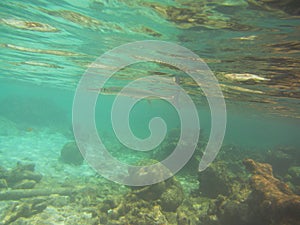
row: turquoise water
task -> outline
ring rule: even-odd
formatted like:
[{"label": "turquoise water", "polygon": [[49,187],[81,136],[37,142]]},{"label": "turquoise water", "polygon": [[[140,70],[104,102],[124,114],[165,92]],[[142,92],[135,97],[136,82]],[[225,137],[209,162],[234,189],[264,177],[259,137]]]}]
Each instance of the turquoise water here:
[{"label": "turquoise water", "polygon": [[[266,153],[282,147],[299,149],[300,145],[300,69],[300,45],[299,38],[300,34],[299,3],[292,1],[285,3],[274,1],[231,1],[227,0],[215,1],[191,1],[187,0],[165,1],[94,0],[72,1],[5,1],[0,2],[0,104],[0,166],[11,170],[18,163],[34,163],[36,172],[43,174],[43,178],[39,187],[43,188],[50,184],[56,187],[60,185],[87,186],[94,184],[104,185],[97,190],[104,195],[99,198],[99,202],[84,206],[100,205],[112,196],[118,196],[119,200],[128,190],[124,186],[115,184],[99,175],[85,162],[79,165],[68,164],[61,160],[61,150],[66,143],[74,141],[72,118],[72,110],[75,92],[80,79],[91,63],[102,54],[123,44],[136,41],[155,40],[172,42],[190,49],[206,62],[218,80],[226,102],[227,118],[226,132],[220,154],[225,155],[231,145],[243,151],[259,155],[258,160],[264,158]],[[117,138],[112,127],[110,115],[116,93],[108,95],[100,94],[96,106],[95,121],[99,134],[110,153],[122,162],[135,164],[144,159],[163,160],[171,151],[179,137],[181,123],[179,116],[172,104],[162,99],[143,99],[136,104],[130,113],[129,123],[134,134],[143,140],[151,134],[148,125],[153,117],[162,117],[167,125],[167,134],[163,142],[151,152],[137,152],[125,146]],[[178,79],[178,83],[195,103],[200,122],[200,133],[199,144],[191,161],[177,176],[187,196],[198,187],[197,173],[199,161],[209,137],[211,128],[211,112],[205,96],[196,83],[185,73],[176,68],[157,62],[144,62],[124,68],[113,75],[105,87],[109,90],[116,87],[120,90],[125,85],[139,78],[152,75],[158,75],[169,80]],[[74,215],[74,221],[59,213],[59,207],[54,204],[42,212],[54,224],[58,224],[58,216],[66,224],[98,224],[91,221],[102,216],[85,217],[79,211],[67,209],[67,202],[62,210],[67,215]],[[25,216],[28,224],[39,224],[39,214]],[[100,224],[131,224],[134,219],[127,223],[115,218]],[[151,88],[163,91],[164,87],[159,84],[152,84]],[[0,206],[5,212],[11,203],[7,202]],[[17,223],[21,215],[6,224]],[[179,106],[185,109],[185,103],[179,100]],[[292,165],[299,167],[300,159],[296,159],[297,163]],[[3,213],[1,220],[9,214]],[[168,224],[180,224],[173,221]],[[199,222],[190,224],[205,224]],[[75,204],[70,200],[69,205]]]}]

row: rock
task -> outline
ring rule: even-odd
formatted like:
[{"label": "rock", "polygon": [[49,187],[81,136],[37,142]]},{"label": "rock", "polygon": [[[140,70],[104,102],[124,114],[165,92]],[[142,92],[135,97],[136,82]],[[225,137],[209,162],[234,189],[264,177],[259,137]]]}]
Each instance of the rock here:
[{"label": "rock", "polygon": [[290,181],[292,183],[295,185],[296,185],[300,186],[300,167],[298,166],[293,166],[288,169],[288,174],[291,176]]},{"label": "rock", "polygon": [[[168,132],[166,138],[162,144],[158,147],[152,151],[152,155],[151,157],[159,161],[161,161],[167,158],[174,150],[177,146],[180,136],[180,132],[182,131],[178,128],[174,128],[169,131]],[[203,153],[204,149],[202,148],[207,145],[207,141],[204,135],[204,131],[200,129],[200,134],[198,138],[198,142],[194,153],[182,169],[181,171],[189,174],[189,176],[192,172],[193,174],[197,175],[198,170],[197,169],[199,165],[199,158]],[[194,140],[185,140],[186,143],[190,143]],[[190,132],[193,133],[193,131]]]},{"label": "rock", "polygon": [[16,185],[20,185],[24,179],[28,181],[24,181],[22,185],[26,185],[24,184],[27,183],[26,186],[28,187],[31,185],[35,186],[32,184],[40,182],[41,178],[42,180],[42,175],[38,173],[34,172],[34,164],[24,164],[18,163],[16,167],[6,173],[5,178],[7,182],[9,187],[13,187]]},{"label": "rock", "polygon": [[0,178],[4,178],[7,172],[7,171],[4,167],[0,166]]},{"label": "rock", "polygon": [[140,201],[136,201],[134,202],[121,204],[115,209],[109,210],[108,213],[107,211],[109,224],[135,224],[144,225],[153,224],[164,225],[169,224],[166,217],[161,209],[159,205],[155,205],[148,203],[143,200]]},{"label": "rock", "polygon": [[180,183],[174,178],[171,178],[166,181],[162,181],[162,182],[156,184],[138,188],[134,188],[131,193],[132,194],[137,197],[132,197],[133,202],[135,198],[153,202],[157,202],[162,208],[163,210],[168,212],[172,211],[176,211],[176,210],[181,204],[184,198],[184,195],[182,187]]},{"label": "rock", "polygon": [[71,201],[69,196],[61,196],[57,194],[56,194],[49,196],[51,197],[49,201],[49,205],[51,205],[57,207],[62,207],[67,205],[70,204]]},{"label": "rock", "polygon": [[34,172],[35,168],[35,164],[31,163],[27,164],[23,164],[19,162],[17,164],[16,170],[21,171],[29,171]]},{"label": "rock", "polygon": [[173,184],[163,192],[160,199],[160,203],[159,203],[164,211],[171,212],[171,211],[175,212],[177,208],[181,205],[184,199],[184,195],[182,187],[179,182],[174,179],[172,180]]},{"label": "rock", "polygon": [[[128,175],[129,176],[125,178],[128,183],[137,184],[149,184],[153,183],[154,185],[150,185],[151,188],[154,188],[156,185],[154,184],[159,184],[157,185],[160,186],[165,182],[161,182],[157,183],[159,179],[160,180],[164,180],[165,177],[172,177],[172,172],[165,166],[161,163],[153,159],[145,159],[147,160],[142,160],[137,163],[136,165],[140,167],[138,170],[133,169],[129,168]],[[135,188],[136,187],[130,187],[133,189],[140,189],[139,187]],[[139,186],[142,187],[148,187],[146,186]],[[154,165],[155,163],[155,166],[151,166]]]},{"label": "rock", "polygon": [[84,159],[80,151],[77,146],[76,142],[69,142],[64,145],[61,151],[61,154],[60,159],[64,162],[73,165],[80,165],[82,164]]},{"label": "rock", "polygon": [[176,217],[177,221],[177,224],[179,225],[183,225],[190,224],[190,221],[187,215],[183,212],[178,212],[177,215],[177,219]]},{"label": "rock", "polygon": [[117,206],[116,201],[115,203],[114,199],[108,199],[104,200],[102,204],[101,203],[101,207],[100,210],[104,212],[106,212],[110,209],[118,207]]},{"label": "rock", "polygon": [[11,208],[5,213],[6,216],[2,219],[1,224],[6,225],[10,224],[15,221],[22,217],[27,218],[35,214],[37,214],[43,211],[47,206],[46,199],[42,198],[35,198],[37,199],[32,199],[24,201],[24,202],[13,204]]},{"label": "rock", "polygon": [[282,175],[286,173],[287,170],[293,161],[293,159],[291,156],[280,150],[278,150],[270,152],[268,159],[268,162],[273,166],[275,173]]},{"label": "rock", "polygon": [[50,188],[46,188],[42,189],[26,189],[12,190],[4,191],[0,192],[0,201],[3,200],[19,200],[23,198],[31,198],[39,196],[47,196],[55,194],[55,195],[59,195],[72,196],[76,194],[79,190],[76,188],[54,188],[56,189]]},{"label": "rock", "polygon": [[167,189],[166,184],[165,182],[161,182],[159,183],[147,186],[140,188],[133,188],[135,189],[134,193],[140,198],[144,200],[151,201],[153,201],[159,199],[163,192],[165,192]]},{"label": "rock", "polygon": [[36,186],[36,181],[32,180],[25,179],[20,182],[15,184],[12,188],[15,189],[30,189],[34,188],[35,184]]},{"label": "rock", "polygon": [[0,179],[0,189],[7,189],[8,187],[7,183],[5,179]]},{"label": "rock", "polygon": [[33,164],[25,164],[17,163],[17,166],[11,170],[7,170],[1,167],[0,168],[0,188],[4,188],[23,189],[29,189],[34,188],[35,184],[41,181],[42,175],[40,174],[35,172],[34,169],[35,165]]},{"label": "rock", "polygon": [[168,224],[168,222],[165,216],[162,212],[159,206],[154,206],[149,214],[148,215],[148,211],[146,215],[145,216],[146,220],[144,221],[146,222],[145,225],[148,224],[156,224],[163,225]]},{"label": "rock", "polygon": [[32,180],[36,182],[38,182],[42,179],[42,175],[31,171],[23,171],[23,174],[20,170],[18,173],[13,173],[13,171],[12,171],[10,176],[7,179],[7,180],[10,184],[12,186],[16,183],[20,181],[21,180],[27,179],[28,180]]},{"label": "rock", "polygon": [[167,134],[166,139],[158,148],[157,148],[153,150],[152,154],[152,158],[156,159],[156,160],[160,161],[166,158],[173,152],[176,147],[179,140],[180,134],[180,129],[176,129],[178,128],[170,130]]},{"label": "rock", "polygon": [[[207,218],[209,214],[210,205],[214,204],[215,200],[198,196],[199,197],[193,196],[187,196],[182,204],[177,210],[176,212],[177,216],[177,223],[180,224],[201,224],[210,225],[213,223],[206,222],[208,221],[203,218],[205,217]],[[212,216],[209,218],[212,219]],[[216,217],[215,214],[214,217]]]},{"label": "rock", "polygon": [[[150,185],[139,187],[131,187],[132,193],[141,199],[148,201],[155,201],[159,199],[159,204],[164,211],[175,211],[179,207],[182,202],[184,198],[183,190],[181,185],[179,181],[178,181],[173,177],[169,178],[169,179]],[[137,181],[141,179],[145,179],[149,180],[149,177],[164,177],[166,171],[162,169],[166,169],[163,165],[161,166],[155,167],[155,170],[147,170],[143,167],[139,170],[133,172],[129,171],[130,176],[129,177],[135,181]],[[147,160],[146,162],[142,161],[138,164],[139,166],[144,165],[150,165],[158,162],[155,160]],[[168,170],[167,173],[172,173]]]},{"label": "rock", "polygon": [[219,205],[218,218],[221,224],[240,225],[247,225],[258,224],[251,218],[252,214],[249,212],[251,212],[247,203],[241,201],[229,199],[224,199],[224,201]]},{"label": "rock", "polygon": [[[271,165],[266,163],[258,163],[251,159],[247,159],[242,162],[246,168],[252,175],[248,181],[238,179],[238,177],[231,181],[230,189],[232,190],[227,196],[219,195],[212,204],[210,204],[207,214],[200,217],[201,223],[208,225],[220,225],[224,224],[239,225],[263,225],[267,224],[272,225],[300,225],[300,196],[293,193],[288,185],[274,177]],[[236,186],[236,180],[240,181],[240,185]],[[221,172],[225,174],[229,172],[223,171]]]},{"label": "rock", "polygon": [[246,201],[250,193],[247,187],[241,184],[238,189],[233,193],[227,196],[219,195],[215,200],[210,202],[207,212],[200,217],[201,223],[199,224],[214,225],[221,225],[225,224],[236,225],[247,225],[260,224],[253,220],[251,212],[249,207]]},{"label": "rock", "polygon": [[250,181],[252,192],[249,197],[247,201],[249,206],[253,211],[251,212],[259,218],[260,216],[261,224],[291,225],[300,224],[300,196],[293,193],[287,185],[281,181],[273,177],[273,173],[271,165],[264,163],[258,163],[251,159],[244,160],[244,164],[249,171],[252,175]]},{"label": "rock", "polygon": [[199,192],[200,190],[202,196],[213,198],[217,198],[219,194],[224,195],[229,195],[230,191],[231,182],[230,181],[230,174],[229,176],[230,171],[228,170],[225,162],[223,161],[220,161],[213,163],[204,171],[200,173],[199,173],[198,177],[199,183]]},{"label": "rock", "polygon": [[[106,224],[139,224],[143,225],[154,224],[170,224],[167,219],[167,216],[175,212],[182,203],[184,198],[183,190],[181,184],[173,177],[152,185],[130,187],[131,191],[124,196],[119,204],[116,204],[116,201],[105,201],[100,206],[101,213],[105,213],[107,215],[102,217],[104,221],[110,221]],[[138,179],[134,181],[141,181],[139,180],[149,178],[148,174],[157,176],[161,176],[161,168],[157,167],[155,171],[149,171],[142,166],[141,169],[136,171],[129,171],[130,179]],[[146,164],[152,164],[157,161],[147,160]],[[141,162],[137,165],[145,165],[145,162]],[[120,200],[120,197],[116,198]]]},{"label": "rock", "polygon": [[271,164],[275,174],[280,176],[284,176],[287,172],[289,167],[293,166],[294,165],[298,165],[299,163],[298,159],[300,158],[300,151],[297,151],[299,150],[295,148],[279,147],[275,149],[268,152],[266,159],[267,159],[267,162]]}]

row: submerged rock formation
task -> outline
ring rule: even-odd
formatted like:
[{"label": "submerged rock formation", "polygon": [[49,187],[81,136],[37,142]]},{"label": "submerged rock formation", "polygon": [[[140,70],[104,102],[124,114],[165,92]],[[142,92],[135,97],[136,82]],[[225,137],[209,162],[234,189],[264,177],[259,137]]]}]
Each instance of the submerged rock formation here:
[{"label": "submerged rock formation", "polygon": [[202,196],[205,196],[211,198],[217,198],[219,194],[224,195],[229,195],[231,191],[231,187],[230,178],[232,174],[230,174],[230,172],[227,167],[226,163],[223,161],[219,161],[217,162],[212,164],[204,171],[200,173],[199,174],[198,179],[200,184],[199,185],[199,190]]},{"label": "submerged rock formation", "polygon": [[249,171],[251,172],[252,176],[250,182],[252,192],[247,201],[250,207],[253,211],[256,216],[261,218],[261,219],[264,224],[289,225],[293,225],[300,224],[300,196],[293,193],[287,184],[279,180],[273,176],[272,168],[269,164],[259,163],[251,159],[244,160],[244,164]]},{"label": "submerged rock formation", "polygon": [[82,164],[84,159],[80,151],[77,146],[76,142],[68,142],[70,143],[66,143],[61,150],[60,160],[64,162],[65,163],[73,165],[80,165]]},{"label": "submerged rock formation", "polygon": [[[223,182],[226,183],[224,190],[230,189],[236,191],[232,191],[227,195],[225,191],[216,198],[207,211],[207,215],[205,215],[200,218],[202,223],[208,225],[222,225],[226,224],[235,225],[300,225],[300,196],[293,193],[288,185],[273,176],[273,171],[271,165],[264,163],[259,163],[251,159],[244,159],[243,163],[247,170],[251,173],[251,177],[246,180],[240,180],[241,182],[239,186],[236,185],[237,177],[228,179],[228,170],[221,171],[225,177],[219,185]],[[221,180],[220,176],[217,180]]]},{"label": "submerged rock formation", "polygon": [[[44,179],[40,183],[41,175],[35,172],[33,164],[24,165],[19,163],[16,168],[9,170],[0,167],[0,224],[42,224],[46,223],[85,224],[100,224],[115,225],[136,224],[145,225],[152,224],[165,225],[169,224],[186,225],[255,225],[300,225],[300,196],[294,193],[287,184],[273,176],[272,166],[266,163],[259,163],[251,159],[244,159],[245,152],[238,153],[237,149],[233,149],[231,153],[227,152],[226,156],[221,155],[221,159],[217,159],[210,167],[199,175],[199,188],[194,176],[192,182],[185,176],[180,178],[181,183],[173,177],[156,184],[138,187],[125,187],[102,180],[96,177],[83,183],[73,180],[60,184],[55,181]],[[148,170],[142,167],[136,171],[128,171],[132,179],[142,180],[149,179],[149,173],[155,177],[160,177],[164,174],[160,167],[154,170]],[[282,177],[295,185],[299,183],[299,165],[292,163],[287,172]],[[34,182],[39,183],[37,187],[29,189],[15,189],[23,183],[29,184]],[[141,162],[139,166],[157,163],[154,159]],[[253,157],[251,152],[247,157]],[[185,187],[185,194],[182,187]]]},{"label": "submerged rock formation", "polygon": [[34,188],[35,185],[42,179],[42,175],[34,171],[35,169],[34,170],[35,165],[33,164],[24,164],[18,163],[16,167],[10,170],[7,170],[3,168],[0,168],[0,189],[2,188],[23,189],[29,189]]},{"label": "submerged rock formation", "polygon": [[[121,201],[117,204],[112,201],[102,204],[101,209],[100,222],[107,224],[138,224],[142,225],[155,224],[169,224],[168,220],[169,220],[168,216],[172,214],[176,221],[176,211],[182,203],[184,199],[184,194],[183,189],[179,181],[172,177],[164,181],[155,184],[137,187],[130,187],[130,192],[123,196]],[[150,173],[153,175],[160,176],[162,175],[160,170],[148,171],[141,167],[140,171],[135,171],[133,179],[145,179],[145,173]]]},{"label": "submerged rock formation", "polygon": [[2,218],[1,224],[6,225],[10,224],[20,218],[28,218],[43,211],[47,206],[46,199],[42,198],[37,198],[33,199],[27,200],[26,201],[14,204],[12,207],[7,210],[6,215],[3,219]]},{"label": "submerged rock formation", "polygon": [[266,162],[268,163],[272,166],[274,174],[275,174],[282,177],[288,172],[289,167],[294,166],[299,166],[300,152],[297,148],[289,147],[284,147],[280,146],[269,152],[267,153]]}]

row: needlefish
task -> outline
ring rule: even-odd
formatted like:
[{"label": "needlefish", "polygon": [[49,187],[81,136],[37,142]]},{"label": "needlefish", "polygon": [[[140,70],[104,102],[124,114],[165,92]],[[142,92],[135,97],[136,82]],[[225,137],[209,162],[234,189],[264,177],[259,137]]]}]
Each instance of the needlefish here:
[{"label": "needlefish", "polygon": [[127,87],[122,90],[123,87],[117,86],[111,86],[100,88],[90,88],[87,90],[96,92],[101,95],[118,96],[116,95],[123,96],[124,96],[136,99],[146,99],[150,104],[152,100],[162,99],[168,101],[175,103],[177,103],[180,92],[180,90],[177,86],[180,82],[180,80],[177,76],[172,78],[172,82],[168,82],[167,85],[157,84],[156,86],[146,87],[139,87],[141,86],[133,87]]}]

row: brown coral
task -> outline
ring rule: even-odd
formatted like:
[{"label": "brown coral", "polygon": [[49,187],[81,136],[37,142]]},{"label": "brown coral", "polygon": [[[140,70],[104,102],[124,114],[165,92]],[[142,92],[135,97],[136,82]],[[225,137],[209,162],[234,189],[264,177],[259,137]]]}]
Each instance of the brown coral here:
[{"label": "brown coral", "polygon": [[249,200],[249,205],[251,205],[254,210],[256,215],[260,216],[265,222],[265,224],[290,225],[300,224],[300,196],[294,194],[288,186],[273,176],[272,167],[268,164],[255,162],[254,160],[250,159],[244,160],[244,164],[248,170],[252,173],[252,176],[250,182],[253,191]]}]

